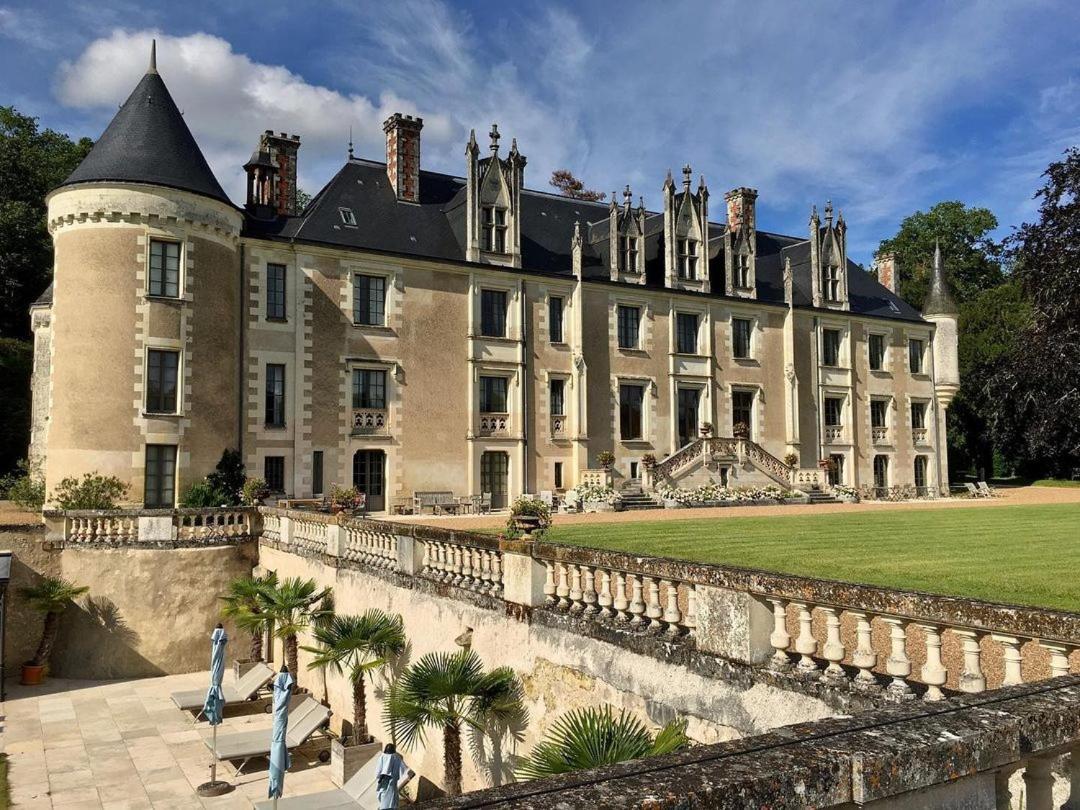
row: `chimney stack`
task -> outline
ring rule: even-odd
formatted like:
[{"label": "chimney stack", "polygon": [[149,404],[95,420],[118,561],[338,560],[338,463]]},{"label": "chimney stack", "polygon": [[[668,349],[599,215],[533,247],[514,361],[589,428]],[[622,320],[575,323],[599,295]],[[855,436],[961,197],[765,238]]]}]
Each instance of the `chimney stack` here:
[{"label": "chimney stack", "polygon": [[266,130],[260,138],[258,151],[266,154],[276,170],[270,202],[278,215],[297,215],[297,159],[300,142],[299,136],[282,133],[276,134],[271,130]]},{"label": "chimney stack", "polygon": [[725,200],[727,204],[727,221],[730,231],[737,231],[746,226],[748,233],[753,233],[756,229],[756,201],[758,193],[755,189],[740,187],[725,193]]},{"label": "chimney stack", "polygon": [[389,180],[399,201],[419,203],[420,197],[420,133],[423,126],[423,120],[417,117],[395,113],[384,122],[383,128],[386,135],[386,169]]},{"label": "chimney stack", "polygon": [[893,293],[897,293],[898,272],[896,265],[896,258],[895,254],[890,252],[875,257],[875,266],[878,282]]}]

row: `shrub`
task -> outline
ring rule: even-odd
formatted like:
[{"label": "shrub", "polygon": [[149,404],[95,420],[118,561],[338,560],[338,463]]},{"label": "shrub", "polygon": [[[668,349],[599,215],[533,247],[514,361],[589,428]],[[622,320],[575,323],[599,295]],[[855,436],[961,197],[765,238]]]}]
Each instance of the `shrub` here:
[{"label": "shrub", "polygon": [[745,422],[740,421],[733,426],[733,437],[739,439],[748,439],[750,436],[750,426]]},{"label": "shrub", "polygon": [[602,502],[614,505],[622,501],[622,496],[611,487],[607,487],[584,484],[580,484],[567,491],[565,497],[568,502],[579,504],[583,502]]},{"label": "shrub", "polygon": [[202,508],[229,505],[218,490],[210,484],[209,479],[193,483],[183,495],[180,500],[180,506],[188,508]]},{"label": "shrub", "polygon": [[256,477],[246,479],[243,485],[241,493],[241,500],[244,505],[253,506],[259,505],[269,496],[270,492],[268,485],[264,479]]},{"label": "shrub", "polygon": [[783,460],[785,464],[789,467],[794,467],[798,464],[799,460],[798,455],[793,452],[790,452],[785,455]]},{"label": "shrub", "polygon": [[510,515],[507,522],[507,536],[517,536],[520,532],[517,519],[521,517],[534,517],[539,518],[538,525],[532,534],[537,535],[542,533],[551,525],[551,509],[543,500],[523,496],[514,501],[510,508]]},{"label": "shrub", "polygon": [[609,469],[615,464],[615,456],[613,452],[604,450],[600,452],[597,457],[598,464],[604,469]]},{"label": "shrub", "polygon": [[351,513],[362,510],[366,504],[366,496],[354,487],[342,488],[336,485],[331,485],[330,498],[330,504],[332,508],[336,508],[351,514]]},{"label": "shrub", "polygon": [[654,454],[648,453],[642,456],[641,462],[644,467],[649,470],[654,469],[657,465],[657,460]]},{"label": "shrub", "polygon": [[233,449],[225,449],[214,471],[206,477],[206,481],[216,494],[214,505],[236,506],[241,502],[242,489],[246,481],[245,468],[240,451]]},{"label": "shrub", "polygon": [[117,508],[119,500],[127,493],[127,485],[115,476],[104,476],[95,472],[84,474],[83,478],[68,477],[61,480],[52,494],[52,499],[60,509],[71,510],[105,510]]},{"label": "shrub", "polygon": [[24,509],[39,510],[44,504],[46,492],[44,478],[40,471],[39,465],[31,465],[25,459],[18,462],[15,470],[7,475],[0,478],[0,499],[9,499]]}]

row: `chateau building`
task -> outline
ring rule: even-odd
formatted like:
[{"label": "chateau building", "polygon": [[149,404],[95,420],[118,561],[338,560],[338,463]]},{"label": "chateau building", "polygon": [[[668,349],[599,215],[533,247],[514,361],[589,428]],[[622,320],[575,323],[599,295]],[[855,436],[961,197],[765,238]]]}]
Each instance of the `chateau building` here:
[{"label": "chateau building", "polygon": [[[814,469],[831,460],[830,482],[883,487],[913,485],[928,493],[947,492],[945,412],[957,388],[956,315],[938,255],[930,295],[921,314],[895,295],[895,265],[889,257],[879,259],[878,280],[847,259],[845,219],[829,205],[811,213],[806,234],[789,236],[759,230],[754,189],[737,187],[724,195],[720,221],[710,220],[710,190],[688,167],[664,180],[657,212],[626,190],[608,203],[585,202],[525,188],[526,157],[493,126],[484,145],[469,137],[461,177],[421,170],[422,119],[395,113],[385,123],[386,161],[349,158],[302,212],[297,205],[298,136],[265,131],[246,166],[248,184],[243,208],[229,200],[207,164],[153,62],[81,166],[47,200],[55,250],[55,283],[31,311],[35,340],[33,456],[43,463],[50,492],[61,478],[96,470],[125,480],[132,503],[171,507],[189,485],[212,470],[225,448],[240,448],[248,470],[290,497],[310,497],[355,482],[375,512],[416,491],[491,492],[496,506],[521,493],[570,488],[610,450],[617,482],[641,477],[649,455],[672,482],[703,474],[733,485],[784,480],[781,458],[795,456],[795,469]],[[706,425],[716,437],[750,436],[728,454],[695,463],[691,452]],[[687,463],[662,465],[681,451]]]}]

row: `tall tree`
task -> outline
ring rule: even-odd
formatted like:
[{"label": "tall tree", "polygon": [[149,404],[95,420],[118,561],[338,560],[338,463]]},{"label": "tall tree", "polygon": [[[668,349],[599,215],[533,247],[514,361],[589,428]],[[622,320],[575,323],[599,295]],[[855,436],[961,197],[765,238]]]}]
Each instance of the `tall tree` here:
[{"label": "tall tree", "polygon": [[603,201],[606,197],[606,193],[585,188],[584,183],[576,177],[568,169],[556,169],[551,174],[550,185],[558,190],[563,196],[590,201]]},{"label": "tall tree", "polygon": [[1031,303],[1031,315],[1007,357],[998,367],[989,385],[990,400],[994,403],[992,427],[995,439],[1021,460],[1030,471],[1067,475],[1080,468],[1080,309],[1080,148],[1067,149],[1062,160],[1051,164],[1044,173],[1045,183],[1035,196],[1039,203],[1039,221],[1022,225],[1008,242],[1016,278]]},{"label": "tall tree", "polygon": [[0,107],[0,336],[26,338],[29,334],[28,308],[49,284],[52,271],[52,243],[47,231],[45,196],[71,173],[93,146],[92,141],[86,138],[74,141],[66,135],[49,129],[39,130],[36,119],[19,113],[14,107]]},{"label": "tall tree", "polygon": [[898,290],[901,297],[917,308],[921,306],[928,290],[935,243],[939,240],[957,302],[961,304],[976,297],[982,292],[1003,282],[1005,278],[1001,262],[1001,247],[989,235],[999,224],[992,212],[985,208],[969,207],[958,201],[944,201],[936,204],[926,212],[918,211],[904,219],[897,234],[880,242],[877,254],[892,253],[896,255],[899,274]]}]

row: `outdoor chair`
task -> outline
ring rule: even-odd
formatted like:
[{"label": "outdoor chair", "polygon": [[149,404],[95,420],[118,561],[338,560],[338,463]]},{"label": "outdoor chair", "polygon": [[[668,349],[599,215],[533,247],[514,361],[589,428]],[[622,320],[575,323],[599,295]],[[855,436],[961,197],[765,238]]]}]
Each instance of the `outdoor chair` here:
[{"label": "outdoor chair", "polygon": [[[238,776],[252,758],[269,755],[271,747],[271,727],[265,727],[250,731],[239,731],[218,736],[215,751],[211,737],[204,738],[204,742],[218,761],[231,760],[243,760],[235,772]],[[290,704],[288,712],[289,719],[286,740],[287,747],[291,750],[302,745],[317,732],[324,732],[331,713],[329,709],[309,695],[303,695]],[[325,762],[329,760],[329,752],[326,752]]]},{"label": "outdoor chair", "polygon": [[492,493],[486,492],[487,493],[482,493],[480,503],[480,511],[483,513],[489,513],[492,508]]},{"label": "outdoor chair", "polygon": [[540,500],[550,509],[554,506],[554,496],[552,491],[546,490],[541,490],[539,496]]},{"label": "outdoor chair", "polygon": [[995,496],[994,490],[984,481],[977,482],[978,491],[982,496],[991,498]]},{"label": "outdoor chair", "polygon": [[[338,789],[279,799],[276,806],[280,810],[328,810],[370,808],[376,807],[376,771],[380,753],[376,749],[369,760],[360,766],[356,773]],[[255,803],[256,810],[272,810],[274,804],[272,799]],[[408,781],[404,776],[399,786]]]},{"label": "outdoor chair", "polygon": [[[273,668],[262,662],[258,662],[233,684],[223,685],[222,689],[226,706],[242,703],[256,698],[259,692],[270,682],[274,675]],[[171,693],[171,700],[182,710],[198,710],[195,720],[202,716],[207,691],[207,687],[197,689],[180,691]]]},{"label": "outdoor chair", "polygon": [[976,498],[983,497],[976,485],[970,482],[965,482],[964,486],[966,490],[971,497]]}]

